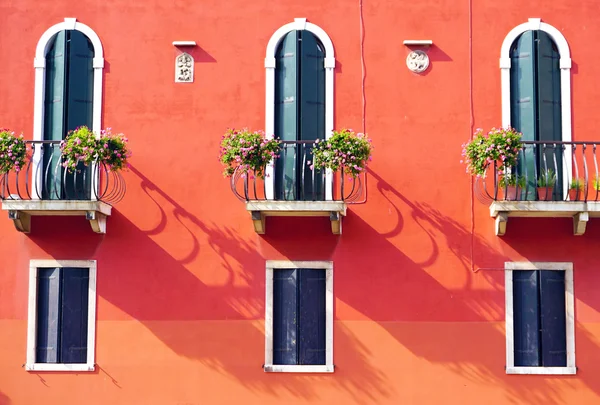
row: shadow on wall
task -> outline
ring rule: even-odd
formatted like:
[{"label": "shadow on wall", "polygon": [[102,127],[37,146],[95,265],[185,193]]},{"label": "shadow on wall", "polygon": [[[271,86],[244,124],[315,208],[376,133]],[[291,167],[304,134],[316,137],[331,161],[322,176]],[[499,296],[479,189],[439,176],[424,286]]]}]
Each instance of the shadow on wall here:
[{"label": "shadow on wall", "polygon": [[0,405],[10,405],[11,403],[10,399],[3,393],[0,390]]}]

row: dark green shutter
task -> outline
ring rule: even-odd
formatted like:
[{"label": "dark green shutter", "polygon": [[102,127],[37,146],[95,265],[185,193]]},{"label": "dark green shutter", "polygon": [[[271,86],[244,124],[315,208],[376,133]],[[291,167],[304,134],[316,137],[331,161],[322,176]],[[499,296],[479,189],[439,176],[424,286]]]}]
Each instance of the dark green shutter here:
[{"label": "dark green shutter", "polygon": [[[299,62],[298,55],[299,42],[298,37],[298,31],[290,31],[282,40],[276,54],[275,87],[275,136],[285,141],[296,141],[298,137],[298,114],[299,110],[298,97]],[[296,144],[283,145],[279,158],[276,162],[275,185],[275,194],[277,199],[288,200],[296,200],[296,172],[298,159]]]},{"label": "dark green shutter", "polygon": [[565,271],[555,271],[545,270],[540,272],[540,295],[541,317],[541,341],[542,363],[543,367],[564,367],[567,365],[566,342],[566,314],[565,291]]},{"label": "dark green shutter", "polygon": [[37,323],[36,346],[36,363],[59,363],[59,352],[60,312],[60,268],[38,268],[37,293]]},{"label": "dark green shutter", "polygon": [[296,365],[298,360],[297,347],[298,304],[297,299],[297,286],[298,270],[292,269],[288,270],[275,270],[273,278],[273,363],[284,365]]},{"label": "dark green shutter", "polygon": [[[537,107],[538,121],[538,136],[537,140],[549,142],[562,140],[561,107],[561,89],[560,56],[556,47],[549,35],[542,31],[537,31],[537,81],[538,103]],[[552,169],[557,176],[554,192],[554,199],[560,199],[562,195],[562,150],[559,145],[555,151],[551,146],[542,154],[540,149],[538,166],[542,173],[547,168]]]},{"label": "dark green shutter", "polygon": [[86,126],[92,129],[93,119],[93,98],[94,76],[93,62],[94,54],[93,47],[90,40],[81,32],[73,30],[69,32],[69,41],[68,45],[69,49],[68,60],[68,97],[67,131],[76,129],[81,126]]},{"label": "dark green shutter", "polygon": [[[537,137],[537,94],[535,90],[535,40],[533,31],[526,31],[514,42],[511,51],[511,126],[522,133],[524,141],[534,141]],[[528,196],[521,198],[534,199],[537,185],[535,168],[536,162],[536,153],[531,145],[527,145],[521,154],[517,172],[521,176],[526,176],[528,181]]]},{"label": "dark green shutter", "polygon": [[[324,60],[325,54],[323,46],[315,36],[309,31],[302,31],[301,52],[300,64],[301,68],[300,85],[300,123],[299,140],[308,140],[325,139],[325,73]],[[322,171],[316,171],[313,180],[313,172],[306,162],[312,161],[311,145],[298,148],[302,161],[300,173],[304,172],[304,180],[300,185],[300,199],[307,200],[324,200],[324,181]]]},{"label": "dark green shutter", "polygon": [[86,268],[63,268],[63,273],[61,289],[62,304],[61,323],[61,363],[86,363],[87,359],[88,306],[89,286],[89,270]]},{"label": "dark green shutter", "polygon": [[[51,41],[49,50],[46,56],[44,115],[44,130],[43,139],[58,141],[62,140],[67,131],[65,126],[66,102],[66,70],[67,36],[66,31],[59,31]],[[44,171],[43,175],[42,194],[43,199],[61,199],[61,179],[62,167],[60,167],[60,151],[57,145],[53,147],[44,145],[43,167]]]},{"label": "dark green shutter", "polygon": [[298,344],[298,364],[303,365],[326,365],[326,271],[321,269],[299,269],[300,279],[298,293],[299,301]]},{"label": "dark green shutter", "polygon": [[539,351],[540,341],[539,300],[538,290],[539,280],[539,271],[513,271],[513,311],[514,345],[514,362],[515,366],[541,366],[541,360]]}]

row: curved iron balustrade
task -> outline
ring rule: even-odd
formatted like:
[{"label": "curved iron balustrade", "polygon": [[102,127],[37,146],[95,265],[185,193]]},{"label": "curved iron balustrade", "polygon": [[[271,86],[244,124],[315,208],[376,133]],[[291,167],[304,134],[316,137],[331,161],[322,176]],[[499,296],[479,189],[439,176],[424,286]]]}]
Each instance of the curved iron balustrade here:
[{"label": "curved iron balustrade", "polygon": [[[242,201],[260,200],[283,201],[325,201],[325,190],[327,183],[325,171],[311,168],[308,162],[312,162],[312,149],[315,141],[281,141],[282,146],[279,156],[274,163],[271,175],[274,181],[267,181],[270,177],[266,179],[259,178],[252,173],[246,176],[237,169],[231,177],[231,190],[238,199]],[[357,204],[366,202],[364,173],[355,178],[346,175],[341,171],[332,175],[332,188],[333,200]],[[269,190],[274,198],[267,198]],[[272,191],[267,189],[271,183]]]},{"label": "curved iron balustrade", "polygon": [[93,164],[88,167],[81,165],[72,174],[62,167],[63,160],[60,156],[60,141],[27,141],[31,155],[25,167],[18,172],[13,171],[0,176],[0,199],[5,200],[98,200],[112,205],[122,200],[126,191],[126,185],[121,173],[109,170],[105,164]]},{"label": "curved iron balustrade", "polygon": [[[477,199],[485,204],[500,200],[531,201],[574,201],[579,202],[600,201],[600,174],[598,170],[598,162],[596,152],[598,143],[590,142],[569,142],[523,141],[523,149],[519,152],[517,165],[510,170],[510,174],[518,185],[511,198],[505,198],[510,194],[508,185],[500,186],[500,180],[503,175],[497,162],[489,165],[485,177],[479,177],[475,179],[474,189]],[[556,176],[554,187],[539,187],[540,181],[550,169]],[[569,195],[570,183],[575,179],[579,179],[582,186]]]}]

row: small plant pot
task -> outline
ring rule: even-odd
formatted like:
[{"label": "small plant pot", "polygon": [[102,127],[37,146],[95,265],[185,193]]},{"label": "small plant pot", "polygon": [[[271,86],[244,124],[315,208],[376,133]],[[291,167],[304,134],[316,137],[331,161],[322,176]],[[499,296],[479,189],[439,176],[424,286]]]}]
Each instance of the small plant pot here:
[{"label": "small plant pot", "polygon": [[583,190],[573,189],[569,189],[569,200],[572,201],[577,201],[579,196],[580,197],[581,197],[583,192],[581,191]]},{"label": "small plant pot", "polygon": [[549,201],[553,199],[552,197],[553,193],[553,187],[539,187],[537,188],[538,196],[538,200],[541,201]]},{"label": "small plant pot", "polygon": [[507,186],[505,189],[503,186],[502,190],[504,194],[504,200],[511,201],[515,201],[517,198],[517,187],[515,186]]}]

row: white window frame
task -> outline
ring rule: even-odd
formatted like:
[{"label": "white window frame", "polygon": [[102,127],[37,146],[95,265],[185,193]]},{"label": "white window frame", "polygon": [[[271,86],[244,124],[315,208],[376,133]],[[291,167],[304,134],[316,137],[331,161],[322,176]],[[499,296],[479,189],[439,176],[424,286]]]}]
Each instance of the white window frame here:
[{"label": "white window frame", "polygon": [[[506,374],[528,374],[551,375],[571,375],[576,374],[575,341],[574,302],[573,275],[573,264],[569,262],[505,262],[505,288],[506,296],[505,300],[506,306],[505,310],[506,316]],[[565,272],[565,297],[566,319],[566,337],[567,367],[522,367],[514,365],[514,330],[513,307],[513,271],[519,271],[521,270],[560,270]]]},{"label": "white window frame", "polygon": [[[511,103],[510,80],[511,59],[510,58],[510,49],[517,38],[526,31],[543,31],[547,33],[557,46],[560,57],[559,65],[561,70],[561,131],[562,141],[569,142],[572,140],[571,103],[571,68],[572,64],[569,47],[566,39],[558,29],[546,23],[542,22],[540,18],[529,18],[527,22],[519,25],[511,30],[507,35],[502,43],[500,59],[501,79],[502,111],[502,126],[506,128],[511,126]],[[571,147],[567,146],[565,155],[563,159],[563,173],[568,173],[572,165],[572,160]],[[570,178],[565,175],[563,181],[563,189],[568,191]]]},{"label": "white window frame", "polygon": [[[28,371],[95,371],[95,338],[96,316],[96,287],[97,269],[95,260],[30,260],[29,288],[28,324],[27,335],[27,354],[25,368]],[[38,268],[63,268],[65,267],[89,268],[88,318],[87,347],[87,359],[86,363],[74,363],[70,364],[52,363],[35,363],[36,351],[37,321],[37,290]]]},{"label": "white window frame", "polygon": [[[288,372],[311,373],[331,373],[334,371],[333,356],[333,262],[329,261],[276,261],[270,260],[266,262],[266,295],[265,334],[265,357],[264,372]],[[326,319],[325,323],[326,331],[326,365],[277,365],[273,364],[273,281],[274,271],[285,269],[324,269],[326,273],[326,294],[325,303]]]},{"label": "white window frame", "polygon": [[[325,133],[326,139],[330,138],[334,127],[334,79],[335,59],[333,43],[325,31],[317,25],[307,22],[306,18],[295,18],[294,21],[281,27],[273,34],[268,42],[265,61],[266,75],[265,135],[270,138],[274,137],[275,119],[275,86],[276,54],[277,48],[282,39],[290,32],[294,30],[300,31],[305,30],[310,32],[316,36],[325,48],[324,66],[325,70]],[[274,199],[274,164],[269,164],[266,169],[267,176],[265,180],[266,188],[266,199]],[[328,202],[333,199],[333,174],[329,168],[326,172],[326,183],[325,198]]]},{"label": "white window frame", "polygon": [[[92,120],[92,131],[99,135],[101,130],[103,77],[104,60],[102,44],[98,35],[88,26],[79,22],[74,18],[65,18],[63,22],[56,24],[45,31],[40,38],[37,44],[34,62],[35,74],[34,97],[34,110],[33,141],[43,141],[44,127],[44,112],[46,56],[51,39],[60,31],[76,30],[86,35],[91,42],[94,49],[93,67],[94,71]],[[32,184],[41,184],[43,173],[40,169],[42,151],[41,146],[34,152],[32,163]],[[92,178],[92,189],[98,189],[97,179]],[[36,193],[32,193],[32,199],[37,199]],[[94,199],[94,193],[92,193],[92,199]]]}]

